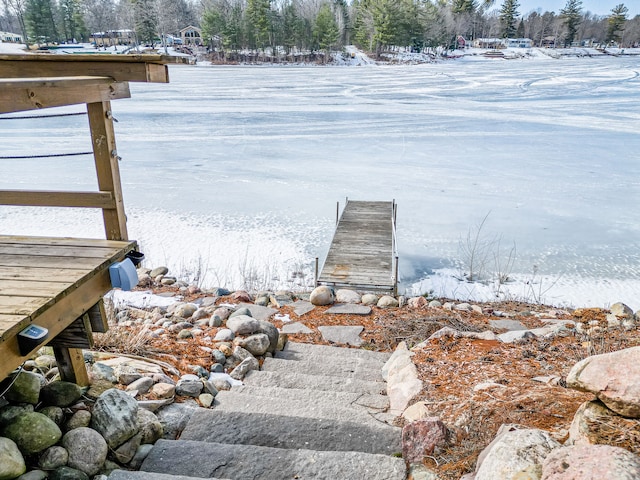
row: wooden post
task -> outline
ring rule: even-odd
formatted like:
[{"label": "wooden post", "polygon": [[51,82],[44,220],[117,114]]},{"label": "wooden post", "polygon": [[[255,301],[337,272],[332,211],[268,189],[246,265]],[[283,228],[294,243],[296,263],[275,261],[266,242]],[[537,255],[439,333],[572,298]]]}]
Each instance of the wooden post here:
[{"label": "wooden post", "polygon": [[105,192],[112,192],[116,207],[112,209],[103,209],[103,215],[106,237],[110,240],[127,240],[128,237],[118,162],[118,160],[110,101],[99,102],[87,104],[87,108],[93,148],[99,190]]},{"label": "wooden post", "polygon": [[82,349],[58,347],[54,347],[53,350],[62,380],[75,383],[81,386],[86,386],[90,383],[84,360]]}]

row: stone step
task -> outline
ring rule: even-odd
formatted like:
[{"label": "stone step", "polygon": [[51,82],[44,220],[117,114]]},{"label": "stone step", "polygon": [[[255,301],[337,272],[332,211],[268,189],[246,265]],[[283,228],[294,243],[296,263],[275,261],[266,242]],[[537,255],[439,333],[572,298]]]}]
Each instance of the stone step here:
[{"label": "stone step", "polygon": [[357,378],[359,379],[373,381],[383,381],[380,365],[373,365],[362,360],[358,360],[346,362],[328,357],[324,358],[305,357],[305,360],[288,360],[276,358],[266,358],[262,366],[262,370],[269,371],[292,372],[298,372],[308,374]]},{"label": "stone step", "polygon": [[367,424],[392,423],[395,417],[388,413],[373,413],[364,409],[336,405],[334,401],[321,398],[312,401],[287,398],[260,397],[250,394],[238,393],[231,391],[221,391],[214,399],[214,409],[225,411],[266,414],[283,415],[306,418],[327,419],[334,419],[338,421],[352,421]]},{"label": "stone step", "polygon": [[[197,477],[180,475],[176,475],[157,473],[142,472],[134,471],[115,470],[108,476],[108,480],[201,480],[201,477]],[[212,478],[209,480],[223,480],[225,479]]]},{"label": "stone step", "polygon": [[142,465],[142,471],[184,475],[203,478],[226,477],[234,479],[271,480],[277,479],[326,480],[346,479],[355,480],[404,480],[406,473],[404,461],[400,458],[384,455],[355,452],[344,452],[284,449],[250,445],[236,445],[179,440],[175,441],[159,440],[154,446]]},{"label": "stone step", "polygon": [[292,388],[336,392],[352,392],[357,393],[380,394],[386,391],[386,384],[378,381],[369,381],[351,377],[328,376],[322,375],[312,375],[304,373],[294,372],[263,371],[250,371],[243,380],[245,385],[258,386],[275,386],[283,388]]},{"label": "stone step", "polygon": [[389,399],[386,395],[345,392],[316,391],[307,389],[300,389],[294,388],[290,389],[271,386],[261,387],[244,385],[231,388],[231,392],[260,397],[268,397],[276,399],[286,398],[292,400],[297,400],[309,402],[317,402],[322,401],[339,406],[350,408],[365,409],[373,413],[386,411],[389,407]]},{"label": "stone step", "polygon": [[241,444],[290,449],[304,448],[310,450],[333,451],[355,451],[359,452],[391,455],[401,452],[401,429],[383,424],[368,424],[330,419],[313,419],[281,415],[223,411],[215,409],[199,409],[191,418],[181,436],[181,440],[187,440],[227,444]]},{"label": "stone step", "polygon": [[377,352],[368,350],[321,345],[293,342],[287,342],[284,349],[280,352],[277,352],[277,356],[284,355],[282,358],[289,358],[290,355],[298,355],[298,359],[304,356],[313,355],[321,355],[333,357],[350,358],[355,358],[379,362],[383,364],[390,358],[391,354],[383,352]]}]

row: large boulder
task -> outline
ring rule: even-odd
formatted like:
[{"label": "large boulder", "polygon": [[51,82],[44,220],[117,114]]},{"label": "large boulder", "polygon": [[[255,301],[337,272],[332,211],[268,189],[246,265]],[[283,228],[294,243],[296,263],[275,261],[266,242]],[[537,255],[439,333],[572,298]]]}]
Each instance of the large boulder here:
[{"label": "large boulder", "polygon": [[317,287],[311,292],[309,301],[316,306],[321,306],[332,305],[335,301],[335,296],[332,287],[322,285]]},{"label": "large boulder", "polygon": [[41,387],[40,376],[30,372],[22,371],[20,373],[12,375],[4,382],[0,386],[0,391],[4,391],[6,385],[4,384],[13,382],[7,392],[5,393],[4,398],[10,402],[19,403],[27,403],[35,406],[38,403],[40,394]]},{"label": "large boulder", "polygon": [[622,448],[605,445],[582,445],[558,448],[548,455],[543,464],[542,480],[634,480],[640,478],[640,457]]},{"label": "large boulder", "polygon": [[627,417],[640,418],[640,346],[618,351],[589,357],[575,364],[567,376],[567,386],[574,389],[593,393],[609,408],[619,414]]},{"label": "large boulder", "polygon": [[110,449],[114,449],[135,435],[138,429],[137,422],[137,417],[138,405],[135,399],[121,390],[115,389],[109,389],[102,394],[97,400],[94,406],[91,422],[91,427],[102,435],[106,441]]},{"label": "large boulder", "polygon": [[244,335],[251,334],[255,332],[260,330],[260,325],[259,321],[247,315],[236,315],[227,319],[226,323],[226,327],[232,331],[236,335]]},{"label": "large boulder", "polygon": [[69,455],[68,466],[74,468],[83,472],[90,476],[97,474],[103,466],[108,454],[108,448],[106,440],[96,431],[90,428],[84,427],[80,427],[67,432],[62,439],[62,445],[67,451]]},{"label": "large boulder", "polygon": [[158,439],[162,438],[163,432],[163,428],[158,418],[154,413],[144,409],[139,409],[138,411],[137,420],[139,432],[141,436],[141,444],[154,444]]},{"label": "large boulder", "polygon": [[362,296],[353,290],[347,289],[340,289],[335,292],[336,298],[336,303],[353,304],[357,304],[361,303]]},{"label": "large boulder", "polygon": [[540,465],[553,449],[560,447],[559,443],[546,432],[535,429],[519,429],[513,426],[503,425],[500,429],[495,439],[481,452],[477,462],[475,480],[511,479],[519,472],[536,465]]},{"label": "large boulder", "polygon": [[44,405],[63,407],[67,407],[74,404],[81,398],[83,391],[77,384],[64,381],[54,381],[44,386],[40,393],[40,399]]},{"label": "large boulder", "polygon": [[15,442],[22,453],[28,455],[38,453],[56,444],[62,436],[60,428],[50,418],[40,413],[32,412],[20,415],[14,419],[4,430],[3,435]]},{"label": "large boulder", "polygon": [[253,355],[258,356],[264,355],[268,350],[270,346],[270,339],[266,334],[262,333],[257,333],[259,334],[254,334],[245,338],[240,342],[240,346],[241,346]]},{"label": "large boulder", "polygon": [[278,344],[279,336],[279,332],[277,328],[273,324],[268,321],[264,320],[259,320],[260,329],[257,331],[264,334],[269,338],[269,346],[267,351],[272,353],[276,351]]},{"label": "large boulder", "polygon": [[26,467],[24,459],[15,442],[8,438],[0,437],[0,480],[11,480],[25,473]]}]

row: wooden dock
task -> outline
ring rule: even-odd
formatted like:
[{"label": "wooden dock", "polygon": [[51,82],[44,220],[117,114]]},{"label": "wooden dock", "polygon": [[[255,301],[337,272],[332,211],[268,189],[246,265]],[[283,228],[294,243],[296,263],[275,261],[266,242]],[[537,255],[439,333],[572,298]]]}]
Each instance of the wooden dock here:
[{"label": "wooden dock", "polygon": [[329,285],[339,288],[350,288],[369,291],[397,292],[397,261],[395,235],[395,224],[397,205],[392,202],[355,201],[347,200],[344,210],[338,220],[336,230],[328,254],[316,283],[320,285]]}]

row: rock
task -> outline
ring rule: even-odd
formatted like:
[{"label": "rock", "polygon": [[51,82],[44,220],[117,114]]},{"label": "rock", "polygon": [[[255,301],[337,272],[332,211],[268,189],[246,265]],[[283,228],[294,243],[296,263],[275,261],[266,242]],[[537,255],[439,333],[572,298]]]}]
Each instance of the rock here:
[{"label": "rock", "polygon": [[402,416],[408,424],[409,423],[424,419],[430,416],[426,402],[421,401],[413,404],[405,409]]},{"label": "rock", "polygon": [[231,330],[227,328],[221,328],[223,329],[219,329],[214,338],[214,341],[218,341],[229,342],[234,340],[235,336],[234,332]]},{"label": "rock", "polygon": [[117,382],[124,385],[128,385],[138,379],[142,378],[142,374],[132,367],[128,365],[124,364],[118,364],[113,370]]},{"label": "rock", "polygon": [[175,387],[175,391],[177,395],[186,396],[197,398],[200,394],[202,392],[203,386],[202,382],[200,378],[194,375],[184,375],[178,382]]},{"label": "rock", "polygon": [[[638,426],[634,420],[627,419],[616,414],[605,406],[602,402],[596,400],[583,403],[576,412],[569,430],[569,439],[565,442],[565,446],[576,445],[601,444],[608,444],[614,446],[623,446],[635,443],[638,433]],[[629,427],[634,424],[635,428]]]},{"label": "rock", "polygon": [[542,474],[542,465],[538,464],[533,464],[535,465],[530,465],[521,471],[516,473],[512,478],[512,480],[541,480]]},{"label": "rock", "polygon": [[175,386],[171,384],[165,383],[156,383],[151,389],[152,394],[156,396],[157,398],[162,399],[172,398],[175,394]]},{"label": "rock", "polygon": [[210,367],[210,372],[215,373],[223,373],[224,371],[224,365],[220,363],[213,363]]},{"label": "rock", "polygon": [[216,327],[214,328],[220,327],[223,323],[223,319],[217,315],[213,315],[209,320],[208,325],[210,327]]},{"label": "rock", "polygon": [[418,463],[409,465],[408,478],[410,480],[441,480],[437,473],[434,472],[421,463]]},{"label": "rock", "polygon": [[398,300],[391,296],[387,295],[385,295],[380,298],[377,303],[377,306],[381,308],[394,308],[399,306],[399,304]]},{"label": "rock", "polygon": [[153,445],[144,444],[139,447],[134,456],[132,460],[129,462],[128,467],[137,470],[141,467],[144,460],[148,455],[153,447]]},{"label": "rock", "polygon": [[240,345],[254,356],[260,356],[267,352],[270,346],[270,339],[266,334],[260,333],[249,336],[243,339]]},{"label": "rock", "polygon": [[233,354],[233,351],[229,345],[225,344],[222,344],[218,346],[218,350],[225,355],[225,359]]},{"label": "rock", "polygon": [[169,271],[167,267],[163,266],[160,266],[153,269],[149,272],[149,276],[153,278],[155,278],[160,275],[166,275]]},{"label": "rock", "polygon": [[[424,343],[428,343],[431,340],[450,337],[451,338],[467,338],[483,340],[498,340],[498,337],[492,331],[479,332],[459,331],[449,327],[444,327],[431,335]],[[421,347],[421,343],[412,348],[415,350]]]},{"label": "rock", "polygon": [[558,448],[548,455],[543,464],[542,480],[598,480],[602,479],[613,480],[631,480],[640,478],[640,457],[624,449],[605,445],[584,445]]},{"label": "rock", "polygon": [[15,480],[46,480],[48,477],[46,472],[41,470],[32,470],[20,476]]},{"label": "rock", "polygon": [[379,299],[378,295],[372,294],[364,294],[361,298],[361,303],[366,306],[372,306],[377,304]]},{"label": "rock", "polygon": [[309,328],[301,322],[296,322],[292,323],[283,325],[281,331],[286,334],[309,334],[313,333],[313,330]]},{"label": "rock", "polygon": [[198,306],[192,303],[180,303],[176,304],[172,312],[173,315],[179,317],[186,319],[191,318],[198,309]]},{"label": "rock", "polygon": [[266,351],[272,353],[276,351],[278,343],[279,335],[278,329],[271,322],[264,320],[258,320],[260,327],[258,331],[260,333],[267,335],[269,341],[269,345]]},{"label": "rock", "polygon": [[231,389],[231,385],[228,380],[227,380],[223,378],[214,378],[210,381],[218,391],[227,391]]},{"label": "rock", "polygon": [[245,303],[252,302],[252,298],[250,294],[247,292],[243,290],[239,290],[234,292],[231,294],[231,299],[234,301],[241,303]]},{"label": "rock", "polygon": [[574,389],[593,393],[610,409],[623,416],[635,418],[640,418],[640,346],[618,351],[589,357],[575,364],[567,376],[567,386]]},{"label": "rock", "polygon": [[8,438],[0,437],[0,480],[11,480],[25,473],[26,467],[24,459],[15,442]]},{"label": "rock", "polygon": [[[93,382],[89,391],[94,388],[95,388],[96,380],[100,380],[113,384],[119,381],[118,380],[115,375],[115,372],[113,368],[100,362],[97,362],[92,365],[91,370],[91,377]],[[112,387],[112,385],[108,385],[107,389]],[[97,398],[98,395],[93,398]]]},{"label": "rock", "polygon": [[[203,392],[212,395],[214,398],[218,393],[218,391],[212,381],[211,381],[207,379],[203,382],[204,388]],[[221,373],[223,372],[218,372]]]},{"label": "rock", "polygon": [[217,363],[224,364],[226,357],[224,353],[219,350],[215,349],[211,353],[213,361]]},{"label": "rock", "polygon": [[33,405],[30,404],[26,405],[8,405],[0,409],[0,428],[2,428],[9,424],[16,418],[21,415],[26,413],[30,413],[34,411]]},{"label": "rock", "polygon": [[68,466],[81,471],[90,476],[97,474],[103,466],[108,454],[108,448],[107,443],[100,433],[90,428],[84,427],[80,427],[66,433],[62,439],[62,446],[68,451]]},{"label": "rock", "polygon": [[316,306],[324,306],[333,304],[335,301],[335,296],[332,287],[322,285],[315,288],[311,293],[309,302]]},{"label": "rock", "polygon": [[231,371],[230,376],[234,379],[238,380],[242,380],[248,371],[259,369],[259,364],[257,360],[253,357],[245,358],[245,359]]},{"label": "rock", "polygon": [[137,417],[138,405],[136,401],[126,393],[116,389],[110,389],[103,393],[97,400],[94,406],[91,424],[91,428],[97,431],[104,437],[110,449],[115,449],[137,433],[137,425],[136,421]]},{"label": "rock", "polygon": [[304,300],[298,300],[293,304],[294,312],[297,316],[302,316],[311,311],[315,308],[315,306],[309,302]]},{"label": "rock", "polygon": [[113,455],[118,462],[122,464],[128,464],[133,458],[136,452],[141,444],[141,435],[138,433],[121,445],[114,451],[113,450]]},{"label": "rock", "polygon": [[38,453],[56,444],[62,436],[60,428],[50,418],[40,413],[32,412],[30,413],[24,413],[15,418],[3,431],[3,436],[7,437],[15,442],[22,453],[28,455]]},{"label": "rock", "polygon": [[[61,407],[47,406],[39,410],[39,412],[51,419],[55,423],[59,426],[63,425],[64,419],[64,413]],[[1,421],[0,424],[1,427]]]},{"label": "rock", "polygon": [[454,309],[458,311],[466,311],[468,312],[472,310],[471,305],[468,303],[463,303],[455,305]]},{"label": "rock", "polygon": [[361,303],[361,295],[354,291],[349,289],[340,289],[335,292],[335,300],[337,303],[352,304],[357,304]]},{"label": "rock", "polygon": [[541,464],[553,449],[560,447],[559,443],[546,432],[534,429],[520,429],[507,425],[503,425],[495,438],[480,454],[477,463],[475,480],[494,480],[498,478],[510,479],[516,474],[533,465]]},{"label": "rock", "polygon": [[38,404],[41,388],[40,376],[30,372],[22,371],[20,373],[9,376],[4,382],[0,383],[0,391],[4,391],[7,386],[12,382],[14,382],[4,396],[7,401],[15,403],[26,403],[34,405]]},{"label": "rock", "polygon": [[214,396],[210,394],[206,393],[202,393],[204,394],[199,395],[198,400],[202,407],[207,408],[211,407],[212,404],[214,400]]},{"label": "rock", "polygon": [[62,466],[53,471],[49,473],[49,480],[89,480],[90,478],[88,475],[81,471],[66,466]]},{"label": "rock", "polygon": [[182,403],[175,403],[165,406],[158,410],[157,416],[163,428],[163,439],[174,440],[178,437],[185,427],[191,416],[198,406],[195,402],[184,402]]},{"label": "rock", "polygon": [[55,381],[46,385],[41,389],[40,396],[40,400],[46,405],[51,405],[61,407],[67,407],[76,403],[81,397],[83,392],[82,388],[74,383],[63,381]]},{"label": "rock", "polygon": [[443,307],[443,305],[440,301],[436,300],[433,300],[429,302],[428,307],[431,308],[439,308]]},{"label": "rock", "polygon": [[89,427],[91,420],[91,412],[84,410],[79,410],[74,413],[65,424],[65,430],[68,431],[78,428],[85,427]]},{"label": "rock", "polygon": [[246,335],[251,334],[256,332],[260,329],[260,325],[259,321],[249,316],[245,315],[237,315],[227,319],[226,324],[227,328],[233,331],[234,334],[239,335]]},{"label": "rock", "polygon": [[154,380],[150,377],[143,377],[131,383],[127,386],[126,391],[137,390],[139,394],[147,394],[154,384]]},{"label": "rock", "polygon": [[213,316],[217,316],[218,317],[222,320],[227,320],[230,315],[233,311],[231,308],[227,307],[220,307],[213,311]]},{"label": "rock", "polygon": [[338,344],[346,344],[354,346],[360,346],[363,342],[359,335],[364,330],[364,326],[319,326],[318,329],[322,335],[323,339],[330,342]]},{"label": "rock", "polygon": [[449,443],[450,432],[437,416],[424,419],[412,422],[405,425],[402,431],[402,449],[403,457],[409,464],[421,462],[425,456],[432,456],[436,450],[446,447]]},{"label": "rock", "polygon": [[152,444],[162,437],[163,433],[163,427],[158,418],[154,413],[144,409],[139,409],[137,415],[138,434],[140,435],[140,444]]},{"label": "rock", "polygon": [[50,447],[40,454],[38,461],[38,466],[44,470],[54,470],[59,467],[67,465],[69,457],[67,450],[62,446],[53,446]]},{"label": "rock", "polygon": [[408,307],[414,309],[425,308],[428,304],[428,302],[426,298],[422,296],[410,298],[409,299],[407,303]]},{"label": "rock", "polygon": [[515,320],[506,319],[508,320],[489,320],[489,325],[495,328],[508,330],[509,331],[515,331],[524,330],[528,329],[520,322]]},{"label": "rock", "polygon": [[401,342],[392,355],[382,368],[382,376],[387,382],[387,394],[390,402],[389,413],[397,416],[401,414],[406,408],[409,403],[422,389],[422,382],[418,377],[417,370],[411,359],[413,353],[408,350],[405,342]]},{"label": "rock", "polygon": [[632,309],[623,303],[618,302],[610,306],[610,313],[621,319],[630,318],[634,318],[634,313]]},{"label": "rock", "polygon": [[359,315],[367,315],[371,314],[372,308],[368,306],[357,304],[336,304],[325,311],[325,314],[336,314]]},{"label": "rock", "polygon": [[248,305],[243,305],[245,306],[240,306],[230,313],[229,318],[240,316],[248,316],[253,318],[252,312],[251,311]]}]

